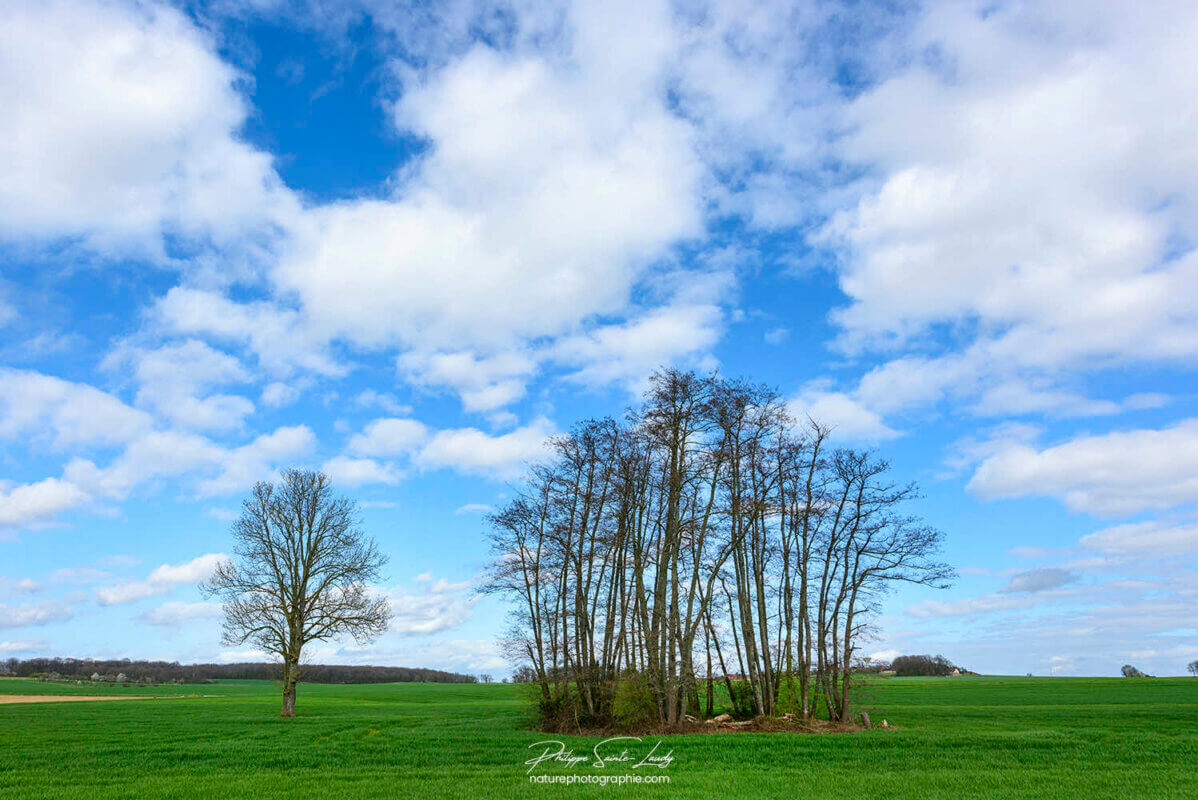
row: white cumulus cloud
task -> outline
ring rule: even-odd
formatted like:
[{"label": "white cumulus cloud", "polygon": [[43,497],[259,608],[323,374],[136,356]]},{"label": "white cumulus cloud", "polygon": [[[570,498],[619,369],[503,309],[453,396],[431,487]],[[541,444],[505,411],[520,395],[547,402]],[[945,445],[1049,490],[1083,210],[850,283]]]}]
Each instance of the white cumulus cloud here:
[{"label": "white cumulus cloud", "polygon": [[183,564],[177,565],[163,564],[158,567],[143,581],[129,582],[95,588],[96,602],[102,606],[120,605],[135,602],[145,598],[167,594],[181,584],[197,584],[209,577],[219,563],[228,558],[223,552],[203,555]]},{"label": "white cumulus cloud", "polygon": [[968,489],[986,499],[1028,496],[1047,496],[1060,498],[1070,509],[1103,514],[1120,514],[1152,509],[1165,509],[1194,502],[1198,495],[1198,420],[1186,420],[1164,429],[1143,429],[1082,436],[1055,446],[1040,449],[1026,444],[1014,444],[984,459],[969,482]]}]

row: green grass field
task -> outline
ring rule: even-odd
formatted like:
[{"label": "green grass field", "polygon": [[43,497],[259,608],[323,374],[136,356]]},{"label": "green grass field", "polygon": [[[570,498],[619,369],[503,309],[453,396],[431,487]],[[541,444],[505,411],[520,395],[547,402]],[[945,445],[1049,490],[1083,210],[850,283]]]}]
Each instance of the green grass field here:
[{"label": "green grass field", "polygon": [[[279,720],[276,687],[262,682],[98,690],[94,688],[0,678],[0,694],[149,694],[169,697],[142,701],[0,705],[0,798],[318,798],[325,800],[350,797],[491,798],[548,796],[867,798],[1198,798],[1198,679],[985,678],[875,680],[861,696],[876,723],[885,718],[899,729],[848,734],[728,734],[667,737],[661,751],[672,750],[674,761],[665,771],[611,763],[607,769],[542,765],[535,774],[667,774],[670,785],[532,785],[526,774],[530,744],[549,737],[527,729],[518,688],[508,685],[389,684],[345,686],[301,685],[297,719]],[[598,739],[565,739],[576,753],[588,754]]]}]

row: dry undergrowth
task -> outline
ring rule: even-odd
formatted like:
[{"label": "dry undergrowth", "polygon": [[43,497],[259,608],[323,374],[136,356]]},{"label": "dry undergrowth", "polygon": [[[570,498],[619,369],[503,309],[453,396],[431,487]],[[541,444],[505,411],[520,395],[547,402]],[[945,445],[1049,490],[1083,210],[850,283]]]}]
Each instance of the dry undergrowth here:
[{"label": "dry undergrowth", "polygon": [[[730,720],[706,720],[684,721],[671,725],[625,728],[614,727],[600,728],[581,728],[574,730],[561,730],[552,732],[589,736],[606,736],[621,735],[648,736],[747,733],[837,734],[861,732],[865,728],[859,724],[832,722],[816,719],[805,722],[797,718],[775,717],[760,717],[742,721]],[[885,728],[874,724],[873,730],[895,730],[895,726],[889,725]]]}]

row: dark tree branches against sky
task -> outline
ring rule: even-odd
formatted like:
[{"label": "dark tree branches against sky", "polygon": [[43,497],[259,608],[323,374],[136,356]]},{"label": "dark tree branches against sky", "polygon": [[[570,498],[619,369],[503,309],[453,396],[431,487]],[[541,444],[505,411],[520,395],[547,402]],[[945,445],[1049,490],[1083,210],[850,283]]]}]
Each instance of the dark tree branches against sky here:
[{"label": "dark tree branches against sky", "polygon": [[223,602],[223,642],[233,647],[250,643],[281,661],[283,689],[283,716],[293,716],[303,648],[310,643],[351,636],[362,645],[384,632],[392,613],[389,602],[370,591],[387,559],[359,526],[357,504],[334,494],[329,479],[324,473],[291,469],[284,472],[278,485],[260,481],[243,504],[242,515],[233,526],[235,558],[220,562],[202,590]]},{"label": "dark tree branches against sky", "polygon": [[936,557],[943,535],[909,512],[917,489],[891,480],[889,464],[870,453],[829,447],[827,428],[810,419],[796,424],[773,389],[745,382],[665,368],[653,376],[642,404],[621,423],[611,419],[585,420],[554,441],[553,457],[530,470],[516,497],[490,517],[494,560],[484,588],[512,600],[512,626],[506,650],[538,686],[541,721],[548,728],[675,723],[687,715],[712,715],[716,682],[722,682],[739,713],[758,716],[788,712],[844,722],[852,718],[851,673],[879,598],[896,582],[946,587],[956,574]]}]

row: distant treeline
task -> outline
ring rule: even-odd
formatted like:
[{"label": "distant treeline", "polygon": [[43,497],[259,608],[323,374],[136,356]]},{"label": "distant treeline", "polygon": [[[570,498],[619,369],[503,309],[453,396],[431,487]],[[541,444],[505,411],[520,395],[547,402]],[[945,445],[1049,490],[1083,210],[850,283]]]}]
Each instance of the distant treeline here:
[{"label": "distant treeline", "polygon": [[[220,679],[278,679],[279,665],[264,663],[195,664],[184,665],[177,662],[59,658],[37,658],[22,660],[12,658],[2,663],[9,675],[21,677],[56,675],[62,678],[90,680],[94,674],[105,680],[114,680],[116,676],[124,676],[126,682],[163,682],[174,681],[195,682]],[[472,683],[478,680],[476,676],[419,668],[348,665],[303,665],[302,669],[303,681],[318,683],[373,683],[406,682]]]}]

